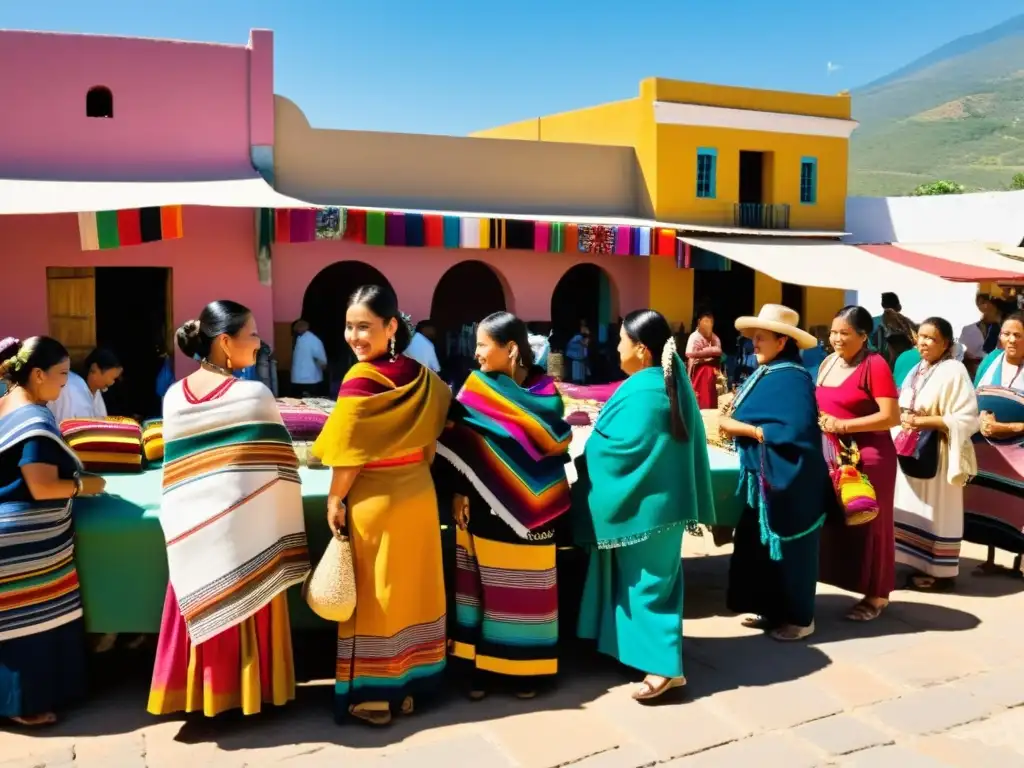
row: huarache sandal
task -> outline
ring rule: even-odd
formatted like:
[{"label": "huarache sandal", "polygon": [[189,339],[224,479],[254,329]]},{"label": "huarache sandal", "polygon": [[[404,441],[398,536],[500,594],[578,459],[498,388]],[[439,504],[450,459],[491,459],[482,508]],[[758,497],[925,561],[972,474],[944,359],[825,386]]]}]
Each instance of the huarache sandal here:
[{"label": "huarache sandal", "polygon": [[952,590],[956,580],[952,578],[938,578],[919,574],[915,574],[908,579],[907,588],[915,591],[928,592],[947,592]]},{"label": "huarache sandal", "polygon": [[379,727],[386,726],[390,724],[392,720],[392,716],[388,702],[367,702],[360,704],[350,706],[349,711],[352,716],[372,726]]},{"label": "huarache sandal", "polygon": [[859,622],[867,622],[872,621],[878,618],[888,604],[888,602],[877,604],[864,600],[854,606],[846,615],[847,620]]},{"label": "huarache sandal", "polygon": [[649,702],[659,698],[671,690],[684,687],[686,684],[686,677],[664,678],[657,678],[662,681],[656,685],[651,682],[651,677],[657,676],[649,676],[641,683],[642,687],[632,694],[632,698],[639,702]]},{"label": "huarache sandal", "polygon": [[17,725],[27,728],[39,728],[53,725],[57,723],[57,716],[51,712],[38,715],[26,716],[17,716],[8,718]]},{"label": "huarache sandal", "polygon": [[805,639],[813,634],[815,630],[815,625],[813,620],[810,625],[804,627],[793,625],[787,625],[774,629],[769,633],[772,639],[781,642],[796,642]]},{"label": "huarache sandal", "polygon": [[762,616],[751,616],[745,618],[741,621],[741,625],[746,628],[769,631],[774,625]]}]

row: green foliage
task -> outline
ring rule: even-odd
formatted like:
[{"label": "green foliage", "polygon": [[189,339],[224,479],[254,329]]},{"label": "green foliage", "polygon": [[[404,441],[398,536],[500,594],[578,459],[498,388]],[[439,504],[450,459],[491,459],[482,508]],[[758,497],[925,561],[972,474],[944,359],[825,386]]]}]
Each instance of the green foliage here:
[{"label": "green foliage", "polygon": [[1024,190],[1024,173],[1016,173],[1013,177],[1010,183],[1010,190]]},{"label": "green foliage", "polygon": [[960,194],[964,192],[964,186],[955,182],[947,180],[940,180],[934,182],[918,185],[911,194],[915,196],[942,195],[952,194]]}]

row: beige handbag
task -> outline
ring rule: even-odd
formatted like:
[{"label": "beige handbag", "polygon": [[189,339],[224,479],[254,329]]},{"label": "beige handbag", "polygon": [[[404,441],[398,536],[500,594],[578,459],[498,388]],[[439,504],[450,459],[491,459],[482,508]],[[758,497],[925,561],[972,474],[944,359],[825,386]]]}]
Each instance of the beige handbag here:
[{"label": "beige handbag", "polygon": [[303,595],[308,605],[315,614],[326,620],[340,623],[349,620],[353,615],[356,605],[356,593],[352,547],[347,535],[335,534],[329,542],[322,558],[303,586]]}]

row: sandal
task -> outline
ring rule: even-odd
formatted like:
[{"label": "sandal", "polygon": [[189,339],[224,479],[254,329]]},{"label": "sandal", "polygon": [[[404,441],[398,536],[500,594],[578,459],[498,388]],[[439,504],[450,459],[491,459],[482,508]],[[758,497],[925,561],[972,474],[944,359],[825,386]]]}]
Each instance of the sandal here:
[{"label": "sandal", "polygon": [[377,727],[387,726],[391,723],[392,719],[390,708],[387,702],[367,702],[361,704],[349,706],[349,711],[352,716],[370,725]]},{"label": "sandal", "polygon": [[39,715],[27,716],[23,717],[17,716],[8,718],[17,725],[27,728],[39,728],[53,725],[57,723],[57,716],[51,712]]},{"label": "sandal", "polygon": [[487,697],[487,691],[480,689],[473,689],[468,692],[468,698],[472,701],[480,701]]},{"label": "sandal", "polygon": [[795,642],[805,639],[813,634],[815,630],[815,625],[813,620],[809,626],[786,625],[779,627],[769,632],[770,637],[775,640],[781,642]]},{"label": "sandal", "polygon": [[685,687],[687,681],[685,677],[667,678],[662,678],[662,682],[658,686],[653,685],[648,676],[641,682],[643,687],[632,694],[632,698],[639,702],[648,702],[657,699],[673,689]]},{"label": "sandal", "polygon": [[877,619],[888,605],[888,601],[882,604],[877,604],[864,600],[855,605],[846,615],[847,620],[859,622],[868,622]]},{"label": "sandal", "polygon": [[955,582],[955,578],[940,578],[919,574],[914,574],[908,579],[906,588],[911,590],[923,592],[947,592],[953,589]]},{"label": "sandal", "polygon": [[768,631],[772,629],[773,627],[772,623],[762,616],[750,616],[745,618],[741,621],[741,625],[746,628]]},{"label": "sandal", "polygon": [[537,696],[537,692],[534,690],[524,690],[515,692],[515,697],[521,700],[529,700],[533,699]]},{"label": "sandal", "polygon": [[400,707],[400,713],[404,716],[412,715],[415,711],[414,700],[412,696],[406,696],[403,700]]}]

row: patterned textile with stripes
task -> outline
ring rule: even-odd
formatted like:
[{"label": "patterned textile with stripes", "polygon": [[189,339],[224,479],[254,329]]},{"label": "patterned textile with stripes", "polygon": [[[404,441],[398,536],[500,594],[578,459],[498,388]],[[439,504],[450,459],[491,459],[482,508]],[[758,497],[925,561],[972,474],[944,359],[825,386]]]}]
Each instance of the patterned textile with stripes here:
[{"label": "patterned textile with stripes", "polygon": [[895,525],[896,549],[914,561],[935,566],[956,566],[959,562],[961,543],[961,538],[947,538],[935,536],[931,533],[898,521]]},{"label": "patterned textile with stripes", "polygon": [[296,454],[271,394],[260,382],[236,381],[207,401],[195,401],[179,382],[165,396],[163,492],[160,518],[166,542],[171,581],[192,642],[198,644],[249,618],[290,586],[301,582],[310,569]]},{"label": "patterned textile with stripes", "polygon": [[[66,500],[42,501],[11,501],[0,503],[0,642],[33,635],[70,623],[82,616],[79,582],[73,556],[74,536],[70,502]],[[40,406],[28,406],[12,412],[3,420],[4,430],[0,437],[0,453],[14,448],[24,440],[39,437],[53,440],[66,455],[69,467],[82,468],[79,460],[65,444],[49,411]]]},{"label": "patterned textile with stripes", "polygon": [[556,547],[552,544],[493,542],[459,529],[457,533],[456,564],[456,621],[450,644],[452,656],[474,662],[478,670],[506,675],[525,676],[543,676],[557,673],[558,613],[557,575],[555,565]]},{"label": "patterned textile with stripes", "polygon": [[442,616],[433,621],[410,626],[389,637],[358,635],[351,637],[339,637],[337,644],[336,679],[336,695],[343,696],[358,691],[363,700],[389,700],[391,690],[402,690],[407,692],[416,688],[418,684],[442,674],[445,662],[446,632],[446,616]]}]

